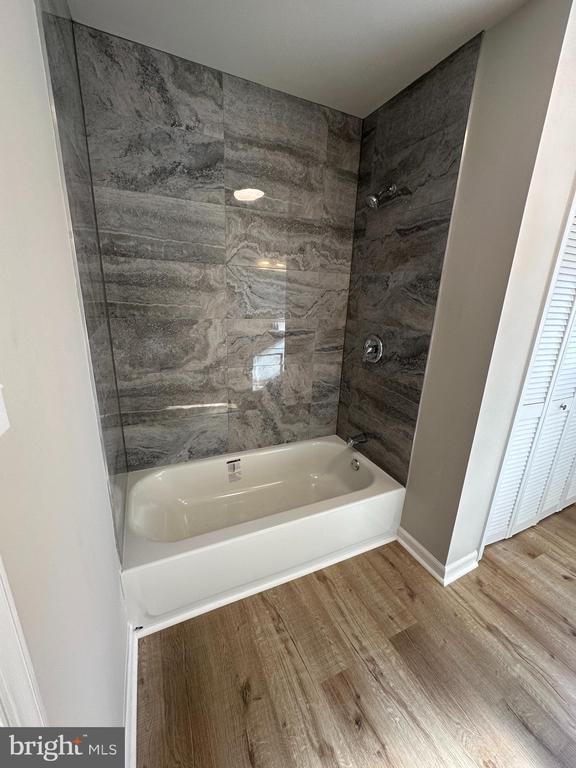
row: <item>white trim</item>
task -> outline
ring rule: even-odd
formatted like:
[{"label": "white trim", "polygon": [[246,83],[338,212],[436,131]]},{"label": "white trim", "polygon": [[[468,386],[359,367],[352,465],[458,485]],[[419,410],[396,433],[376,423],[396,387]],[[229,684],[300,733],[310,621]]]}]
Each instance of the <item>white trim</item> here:
[{"label": "white trim", "polygon": [[464,575],[477,567],[478,563],[478,553],[476,550],[451,564],[445,566],[430,553],[426,548],[404,529],[401,526],[398,530],[398,541],[402,547],[434,577],[438,581],[444,586],[447,586]]},{"label": "white trim", "polygon": [[46,726],[46,718],[26,643],[2,560],[0,557],[0,725],[16,727]]},{"label": "white trim", "polygon": [[138,634],[130,622],[127,628],[127,650],[125,684],[125,768],[136,768],[136,742],[137,720],[137,683],[138,661]]}]

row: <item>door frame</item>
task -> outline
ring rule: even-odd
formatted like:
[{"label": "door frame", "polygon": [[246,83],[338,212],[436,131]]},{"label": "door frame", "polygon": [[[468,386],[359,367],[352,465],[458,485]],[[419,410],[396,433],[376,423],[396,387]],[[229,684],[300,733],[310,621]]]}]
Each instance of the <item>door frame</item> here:
[{"label": "door frame", "polygon": [[0,556],[0,727],[41,727],[47,725],[46,717],[32,664],[4,565]]}]

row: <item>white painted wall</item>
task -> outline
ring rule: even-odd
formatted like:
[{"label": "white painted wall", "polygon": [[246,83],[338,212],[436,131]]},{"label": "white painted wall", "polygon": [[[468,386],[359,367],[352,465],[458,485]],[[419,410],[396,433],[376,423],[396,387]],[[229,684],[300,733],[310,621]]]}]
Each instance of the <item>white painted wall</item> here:
[{"label": "white painted wall", "polygon": [[[458,510],[491,356],[543,127],[572,0],[533,0],[484,35],[449,235],[430,351],[413,450],[402,527],[442,563],[446,563]],[[545,236],[549,250],[556,244],[556,232],[546,229]],[[450,552],[451,560],[470,553],[460,545]],[[498,449],[487,444],[488,452]],[[521,275],[518,290],[523,291]],[[531,208],[531,215],[540,215]]]},{"label": "white painted wall", "polygon": [[126,631],[104,462],[99,437],[96,407],[92,391],[87,345],[75,279],[75,266],[37,22],[33,0],[2,0],[0,7],[0,209],[3,219],[0,228],[0,375],[12,427],[0,439],[0,547],[50,725],[122,725]]},{"label": "white painted wall", "polygon": [[529,191],[499,326],[493,352],[447,561],[451,563],[477,547],[482,537],[499,471],[533,345],[576,187],[576,11],[572,11],[568,25]]}]

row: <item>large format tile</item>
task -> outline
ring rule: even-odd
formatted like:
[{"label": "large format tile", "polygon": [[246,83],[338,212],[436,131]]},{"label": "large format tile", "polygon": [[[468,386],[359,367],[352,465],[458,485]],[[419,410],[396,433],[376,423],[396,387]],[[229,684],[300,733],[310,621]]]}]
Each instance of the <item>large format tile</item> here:
[{"label": "large format tile", "polygon": [[318,319],[330,318],[333,322],[344,321],[346,312],[348,281],[348,274],[337,272],[326,272],[322,273],[305,271],[268,269],[258,269],[230,266],[227,275],[228,303],[228,317],[247,318],[295,319],[299,318]]},{"label": "large format tile", "polygon": [[357,177],[355,172],[327,167],[324,172],[323,217],[333,225],[342,227],[352,233],[354,222],[354,216],[357,192]]},{"label": "large format tile", "polygon": [[168,307],[149,308],[142,305],[111,304],[110,309],[111,315],[110,319],[119,387],[121,396],[137,396],[131,389],[133,383],[145,382],[149,390],[156,383],[160,397],[162,393],[162,373],[168,386],[176,386],[176,382],[182,383],[190,373],[209,373],[226,364],[226,339],[224,322],[220,320],[197,320],[193,318],[174,316]]},{"label": "large format tile", "polygon": [[273,365],[283,361],[300,362],[309,362],[315,352],[316,321],[308,320],[287,320],[233,319],[227,321],[227,348],[228,364],[231,368]]},{"label": "large format tile", "polygon": [[284,405],[276,401],[269,401],[269,408],[258,407],[258,409],[234,412],[229,413],[229,451],[240,451],[306,439],[309,433],[310,411],[310,404]]},{"label": "large format tile", "polygon": [[225,182],[227,204],[243,206],[232,195],[233,190],[244,187],[256,187],[265,191],[265,196],[250,206],[257,209],[283,213],[300,218],[321,220],[323,213],[323,190],[324,170],[327,154],[328,127],[321,106],[229,75],[224,75],[225,121]]},{"label": "large format tile", "polygon": [[42,21],[46,42],[47,57],[50,71],[51,82],[64,170],[67,183],[71,181],[83,181],[90,185],[90,168],[87,150],[82,101],[77,68],[72,24],[70,20],[47,13],[42,13]]},{"label": "large format tile", "polygon": [[480,47],[481,36],[477,36],[408,87],[379,109],[376,144],[390,149],[411,144],[449,126],[452,123],[466,117],[468,113]]},{"label": "large format tile", "polygon": [[103,254],[107,254],[145,258],[205,262],[225,262],[225,225],[223,206],[189,202],[168,197],[160,197],[145,193],[121,191],[96,187],[95,196]]},{"label": "large format tile", "polygon": [[231,265],[301,270],[349,271],[352,252],[352,228],[333,226],[328,223],[297,219],[286,215],[265,213],[255,210],[229,206],[226,215],[226,240],[227,262]]},{"label": "large format tile", "polygon": [[246,138],[239,138],[226,134],[225,145],[225,199],[227,205],[247,208],[247,204],[236,200],[233,195],[234,190],[250,187],[262,190],[266,194],[257,200],[249,203],[251,209],[283,214],[300,219],[322,220],[324,212],[324,165],[308,155],[302,154],[274,143],[261,144]]},{"label": "large format tile", "polygon": [[[312,161],[323,163],[327,157],[328,123],[324,108],[317,104],[232,75],[224,74],[223,78],[224,100],[225,105],[224,116],[225,137],[245,138],[256,145],[264,147],[268,145],[280,147],[296,155],[308,155]],[[336,131],[336,126],[331,126],[331,130]]]},{"label": "large format tile", "polygon": [[358,171],[360,152],[360,144],[362,136],[362,119],[328,108],[323,108],[323,113],[327,126],[327,142],[326,161],[329,166],[350,172],[355,175]]},{"label": "large format tile", "polygon": [[228,388],[229,408],[231,412],[261,409],[269,411],[279,404],[288,405],[309,404],[312,397],[312,381],[313,373],[309,365],[290,361],[284,364],[280,359],[276,364],[262,365],[254,365],[250,367],[240,368],[228,367]]},{"label": "large format tile", "polygon": [[184,462],[208,456],[226,453],[228,449],[228,414],[216,414],[192,415],[178,411],[163,411],[159,412],[131,413],[122,415],[129,471]]},{"label": "large format tile", "polygon": [[[478,38],[447,59],[365,119],[363,126],[351,276],[339,398],[338,433],[345,438],[353,432],[370,432],[370,439],[363,452],[402,482],[406,481],[416,420],[422,389],[466,124],[479,47]],[[365,195],[393,182],[410,192],[373,210],[366,207]],[[375,332],[383,339],[383,359],[375,365],[361,362],[364,339]]]},{"label": "large format tile", "polygon": [[324,400],[317,402],[312,402],[310,409],[310,420],[308,438],[314,438],[333,435],[337,434],[337,425],[339,405],[337,398],[336,400]]},{"label": "large format tile", "polygon": [[169,196],[201,202],[222,203],[224,199],[222,81],[221,73],[169,54],[88,28],[80,26],[76,29],[93,179],[98,186]]},{"label": "large format tile", "polygon": [[333,363],[340,364],[342,359],[345,335],[345,327],[344,323],[333,324],[327,319],[319,322],[316,331],[314,345],[314,363]]},{"label": "large format tile", "polygon": [[[361,127],[359,119],[89,28],[77,26],[99,232],[124,429],[130,469],[223,452],[229,444],[234,451],[335,432],[352,246]],[[265,197],[247,205],[235,200],[232,190],[246,186],[263,188]],[[88,231],[92,200],[78,195],[78,217]],[[202,437],[212,424],[214,439]],[[86,243],[87,270],[91,251]]]},{"label": "large format tile", "polygon": [[410,332],[416,330],[430,335],[432,330],[441,273],[441,263],[433,261],[424,264],[412,265],[410,269],[400,270],[384,273],[366,273],[356,274],[352,280],[349,297],[349,318],[361,321],[363,333],[377,332],[384,327],[403,328]]},{"label": "large format tile", "polygon": [[392,150],[385,146],[375,146],[371,182],[375,190],[395,183],[402,194],[393,201],[385,203],[383,207],[401,206],[411,208],[418,208],[446,200],[452,201],[456,187],[462,147],[467,123],[466,114],[461,119],[440,130],[409,145]]},{"label": "large format tile", "polygon": [[339,396],[341,373],[341,361],[326,363],[319,363],[315,361],[313,366],[312,377],[312,402],[316,403],[331,402],[338,401]]},{"label": "large format tile", "polygon": [[352,399],[347,411],[347,434],[340,434],[344,439],[354,432],[361,432],[367,434],[369,439],[366,444],[360,446],[360,451],[391,474],[402,483],[406,483],[408,469],[416,421],[417,406],[405,401],[395,393],[380,386],[368,375],[358,374],[353,377]]},{"label": "large format tile", "polygon": [[120,405],[123,413],[147,411],[172,410],[185,415],[189,412],[199,414],[228,412],[228,395],[226,369],[222,364],[207,370],[198,370],[186,365],[181,366],[157,371],[141,368],[126,369],[123,365],[118,378]]},{"label": "large format tile", "polygon": [[127,121],[136,119],[144,123],[177,127],[188,132],[223,138],[222,94],[222,74],[217,71],[176,56],[87,27],[74,24],[83,93],[89,131],[95,133],[123,127]]},{"label": "large format tile", "polygon": [[178,305],[187,307],[189,317],[200,319],[212,319],[226,317],[226,268],[222,265],[202,264],[121,257],[104,255],[103,262],[108,301],[115,303],[122,302],[139,304]]},{"label": "large format tile", "polygon": [[365,236],[354,244],[352,274],[358,272],[390,272],[411,263],[426,263],[431,259],[436,260],[436,269],[441,268],[447,240],[453,200],[445,200],[420,208],[412,209],[400,202],[390,207],[386,206],[367,214]]},{"label": "large format tile", "polygon": [[169,126],[144,125],[138,120],[119,128],[102,133],[94,132],[89,136],[91,164],[94,183],[99,186],[209,203],[224,203],[224,148],[222,139]]}]

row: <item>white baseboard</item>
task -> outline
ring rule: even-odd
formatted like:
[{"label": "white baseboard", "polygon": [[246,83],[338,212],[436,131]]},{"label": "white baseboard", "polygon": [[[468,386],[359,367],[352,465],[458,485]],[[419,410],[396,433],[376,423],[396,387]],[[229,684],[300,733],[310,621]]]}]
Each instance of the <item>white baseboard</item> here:
[{"label": "white baseboard", "polygon": [[134,631],[133,624],[128,624],[126,670],[125,683],[125,768],[136,768],[136,737],[137,715],[137,681],[138,659],[138,633]]},{"label": "white baseboard", "polygon": [[438,581],[444,586],[447,586],[464,575],[477,567],[478,563],[478,552],[475,551],[446,566],[438,560],[419,542],[410,534],[401,527],[398,530],[398,541],[405,550],[413,557]]}]

